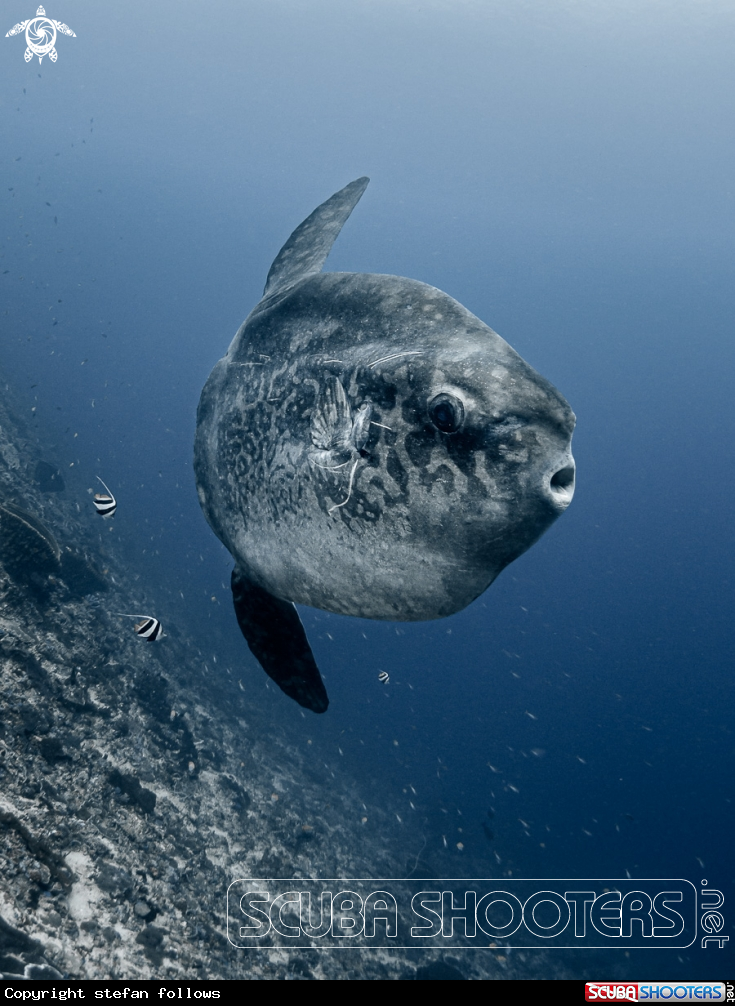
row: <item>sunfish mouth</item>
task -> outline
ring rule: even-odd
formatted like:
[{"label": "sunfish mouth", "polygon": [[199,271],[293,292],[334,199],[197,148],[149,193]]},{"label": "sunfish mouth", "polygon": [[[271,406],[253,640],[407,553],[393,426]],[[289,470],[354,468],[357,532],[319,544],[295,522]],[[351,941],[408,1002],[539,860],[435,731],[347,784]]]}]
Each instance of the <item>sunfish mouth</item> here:
[{"label": "sunfish mouth", "polygon": [[555,470],[548,480],[547,493],[553,504],[560,511],[565,510],[571,502],[574,495],[576,471],[574,460],[571,455],[563,466]]}]

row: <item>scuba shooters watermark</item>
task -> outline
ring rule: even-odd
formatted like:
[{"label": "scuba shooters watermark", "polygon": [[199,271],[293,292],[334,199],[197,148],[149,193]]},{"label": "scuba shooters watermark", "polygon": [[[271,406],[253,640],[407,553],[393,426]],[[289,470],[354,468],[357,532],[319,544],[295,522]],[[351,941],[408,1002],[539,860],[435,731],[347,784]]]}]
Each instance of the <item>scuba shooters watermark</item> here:
[{"label": "scuba shooters watermark", "polygon": [[46,54],[52,62],[56,62],[58,55],[55,47],[58,32],[76,38],[75,33],[65,24],[60,21],[47,17],[44,7],[39,5],[35,17],[16,24],[7,32],[5,37],[10,37],[24,32],[27,45],[24,55],[25,62],[30,62],[35,54],[38,58],[40,64]]},{"label": "scuba shooters watermark", "polygon": [[585,985],[585,1001],[592,1002],[626,1001],[631,1002],[654,1002],[722,1002],[732,1001],[727,992],[733,987],[731,982],[588,982]]},{"label": "scuba shooters watermark", "polygon": [[690,947],[700,932],[698,891],[690,881],[682,879],[615,880],[445,879],[441,880],[391,879],[321,879],[246,878],[234,881],[227,891],[227,936],[232,945],[239,948],[271,946],[318,948],[347,946],[365,948],[471,947],[516,948],[609,948]]}]

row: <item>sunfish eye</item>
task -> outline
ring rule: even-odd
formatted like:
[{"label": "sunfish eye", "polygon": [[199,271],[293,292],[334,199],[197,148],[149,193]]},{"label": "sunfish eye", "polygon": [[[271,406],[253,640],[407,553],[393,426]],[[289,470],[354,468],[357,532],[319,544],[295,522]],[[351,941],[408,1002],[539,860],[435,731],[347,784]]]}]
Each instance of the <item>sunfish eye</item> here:
[{"label": "sunfish eye", "polygon": [[457,432],[462,425],[464,418],[464,407],[460,400],[449,394],[440,394],[429,403],[429,416],[432,423],[440,432],[449,434]]}]

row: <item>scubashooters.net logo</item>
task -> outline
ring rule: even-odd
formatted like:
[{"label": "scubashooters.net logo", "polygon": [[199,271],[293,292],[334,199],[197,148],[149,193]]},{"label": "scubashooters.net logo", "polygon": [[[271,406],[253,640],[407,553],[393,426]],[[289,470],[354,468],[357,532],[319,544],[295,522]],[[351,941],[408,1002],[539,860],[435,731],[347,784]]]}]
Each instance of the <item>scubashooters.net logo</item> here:
[{"label": "scubashooters.net logo", "polygon": [[498,949],[554,947],[617,947],[625,949],[659,946],[683,948],[691,945],[697,937],[697,890],[688,880],[456,880],[274,879],[252,878],[233,881],[227,893],[227,929],[229,942],[238,948],[271,946],[393,948],[490,946]]}]

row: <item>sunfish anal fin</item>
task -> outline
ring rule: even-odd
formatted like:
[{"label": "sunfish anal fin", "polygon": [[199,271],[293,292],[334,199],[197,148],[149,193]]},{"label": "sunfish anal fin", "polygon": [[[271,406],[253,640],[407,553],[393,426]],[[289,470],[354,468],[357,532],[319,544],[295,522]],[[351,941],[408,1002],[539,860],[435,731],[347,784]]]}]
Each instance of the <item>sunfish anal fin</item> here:
[{"label": "sunfish anal fin", "polygon": [[325,713],[329,703],[328,696],[295,606],[291,603],[280,600],[252,582],[235,568],[230,579],[237,621],[251,651],[268,675],[284,693],[304,707],[316,713]]},{"label": "sunfish anal fin", "polygon": [[294,231],[278,253],[269,271],[263,295],[268,296],[291,285],[304,277],[320,272],[338,235],[369,183],[368,177],[362,177],[350,183],[319,206]]}]

